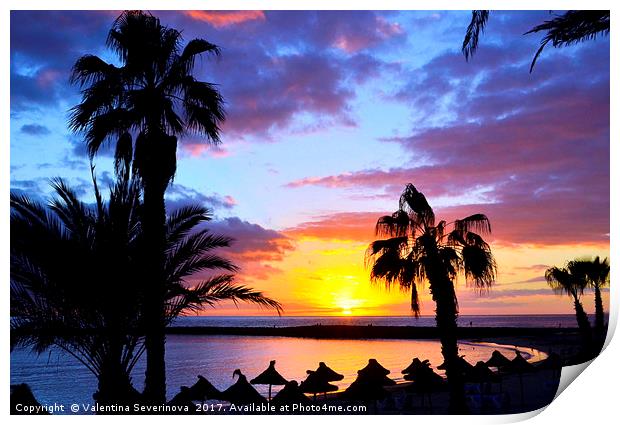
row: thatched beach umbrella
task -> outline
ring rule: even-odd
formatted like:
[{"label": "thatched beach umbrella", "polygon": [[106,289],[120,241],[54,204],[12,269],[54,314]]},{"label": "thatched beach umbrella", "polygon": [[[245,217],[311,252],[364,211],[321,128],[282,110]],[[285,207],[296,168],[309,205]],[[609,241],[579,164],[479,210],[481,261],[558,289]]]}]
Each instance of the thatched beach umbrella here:
[{"label": "thatched beach umbrella", "polygon": [[180,388],[180,392],[171,399],[167,404],[173,406],[187,407],[190,414],[196,412],[197,408],[193,400],[190,387],[182,386]]},{"label": "thatched beach umbrella", "polygon": [[[333,370],[327,366],[324,362],[319,362],[319,366],[315,372],[317,373],[319,377],[327,382],[331,382],[338,381],[344,379],[344,375],[338,373]],[[309,375],[312,371],[307,370],[307,372]]]},{"label": "thatched beach umbrella", "polygon": [[[457,365],[463,374],[467,374],[474,366],[472,365],[463,358],[466,356],[459,356],[457,361]],[[438,370],[446,370],[446,366],[445,362],[438,366],[437,367]]]},{"label": "thatched beach umbrella", "polygon": [[[368,364],[362,369],[358,371],[358,375],[371,380],[377,379],[381,379],[385,378],[389,375],[390,371],[381,365],[379,363],[376,359],[369,359]],[[395,385],[395,382],[388,378],[387,379],[393,383],[391,384],[385,384],[388,385]]]},{"label": "thatched beach umbrella", "polygon": [[275,395],[271,402],[275,405],[294,404],[292,403],[308,404],[312,401],[302,392],[296,380],[292,380],[287,382],[282,390]]},{"label": "thatched beach umbrella", "polygon": [[523,381],[522,374],[532,371],[535,367],[523,358],[518,350],[515,350],[516,354],[510,365],[507,369],[512,372],[516,372],[519,377],[521,397],[521,405],[524,406],[524,394]]},{"label": "thatched beach umbrella", "polygon": [[516,349],[516,354],[509,367],[509,370],[520,373],[525,373],[534,370],[534,366],[521,356],[521,353]]},{"label": "thatched beach umbrella", "polygon": [[406,368],[401,371],[402,375],[411,374],[415,374],[419,369],[425,365],[430,365],[430,364],[429,360],[426,360],[422,361],[418,358],[417,357],[412,360],[412,361]]},{"label": "thatched beach umbrella", "polygon": [[432,404],[431,393],[441,389],[445,384],[444,379],[433,370],[428,360],[419,361],[419,359],[415,359],[407,368],[403,370],[405,380],[410,381],[414,383],[406,388],[406,392],[410,393],[415,392],[422,396],[422,406],[424,406],[424,396],[427,395],[429,400],[429,405],[432,411]]},{"label": "thatched beach umbrella", "polygon": [[[510,368],[512,362],[500,352],[498,350],[494,350],[490,358],[485,364],[489,367],[496,367],[498,370],[498,372],[502,372]],[[504,391],[503,390],[503,384],[501,375],[499,376],[500,382],[499,380],[500,386],[500,392]]]},{"label": "thatched beach umbrella", "polygon": [[198,400],[202,401],[212,399],[221,399],[221,391],[212,385],[206,378],[201,375],[198,375],[198,379],[196,383],[189,388],[189,392],[188,394],[191,400]]},{"label": "thatched beach umbrella", "polygon": [[498,378],[497,374],[490,370],[484,361],[479,361],[465,376],[465,381],[468,382],[484,383],[487,382],[497,382]]},{"label": "thatched beach umbrella", "polygon": [[308,375],[306,379],[299,384],[299,389],[304,393],[309,393],[314,395],[314,400],[316,400],[316,394],[321,393],[325,394],[328,392],[332,392],[337,390],[339,388],[337,386],[329,383],[326,378],[324,373],[323,375],[317,371],[307,371]]},{"label": "thatched beach umbrella", "polygon": [[271,360],[269,365],[267,369],[260,374],[255,378],[250,381],[251,384],[260,384],[269,385],[269,400],[271,400],[271,393],[272,385],[285,385],[288,381],[277,372],[275,368],[275,360]]},{"label": "thatched beach umbrella", "polygon": [[259,394],[253,386],[248,382],[246,377],[238,369],[233,372],[233,377],[238,376],[237,382],[221,393],[221,399],[228,401],[232,403],[241,404],[262,403],[266,403],[267,401],[263,396]]},{"label": "thatched beach umbrella", "polygon": [[391,372],[379,364],[376,359],[369,359],[367,366],[357,372],[357,379],[340,395],[340,399],[362,401],[374,401],[376,410],[376,401],[385,399],[390,393],[383,387],[388,386],[396,385],[396,382],[386,376]]},{"label": "thatched beach umbrella", "polygon": [[498,350],[494,350],[490,358],[485,364],[490,367],[494,367],[498,368],[498,370],[509,367],[511,365],[511,361],[500,352]]},{"label": "thatched beach umbrella", "polygon": [[412,381],[417,383],[419,387],[437,386],[443,383],[443,378],[435,372],[427,361],[420,363],[419,367],[411,369],[409,373],[405,374],[403,378],[407,381]]},{"label": "thatched beach umbrella", "polygon": [[[358,376],[354,382],[340,395],[340,399],[362,401],[375,401],[384,399],[389,393],[381,382],[374,380],[369,380],[362,377]],[[385,375],[384,378],[389,379]]]}]

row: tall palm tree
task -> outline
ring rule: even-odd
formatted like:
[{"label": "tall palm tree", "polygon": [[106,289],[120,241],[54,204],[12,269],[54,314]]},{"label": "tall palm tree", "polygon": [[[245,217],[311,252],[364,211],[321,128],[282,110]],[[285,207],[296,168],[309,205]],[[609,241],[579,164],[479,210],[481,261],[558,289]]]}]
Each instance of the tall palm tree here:
[{"label": "tall palm tree", "polygon": [[[129,376],[144,350],[144,337],[149,328],[148,317],[143,314],[144,286],[137,284],[143,266],[144,246],[148,241],[142,234],[141,217],[142,209],[137,182],[129,177],[130,165],[117,166],[122,176],[111,189],[109,202],[104,202],[95,181],[96,206],[92,208],[79,201],[77,195],[60,179],[53,184],[57,197],[46,207],[22,195],[11,194],[11,338],[13,347],[30,347],[39,352],[55,347],[74,357],[98,378],[98,390],[95,397],[100,404],[125,402],[138,397]],[[281,311],[279,303],[250,288],[235,283],[232,274],[216,274],[197,283],[191,278],[198,273],[219,270],[234,272],[237,268],[226,259],[214,254],[213,250],[229,246],[230,238],[212,234],[202,225],[210,219],[209,211],[200,206],[189,206],[175,211],[167,220],[164,249],[165,291],[164,318],[166,325],[179,316],[225,300],[248,302]]]},{"label": "tall palm tree", "polygon": [[546,270],[545,277],[549,285],[555,293],[568,295],[572,297],[578,326],[581,332],[584,349],[587,353],[591,348],[591,328],[589,320],[580,299],[587,285],[587,277],[586,272],[588,268],[584,262],[574,261],[569,261],[564,268],[552,267]]},{"label": "tall palm tree", "polygon": [[107,46],[118,56],[121,66],[115,66],[94,55],[84,55],[74,64],[71,81],[81,87],[82,101],[71,110],[70,127],[73,131],[84,133],[91,159],[105,142],[114,142],[133,153],[135,169],[144,188],[144,236],[148,241],[145,254],[146,262],[142,282],[150,288],[145,301],[145,312],[151,325],[146,337],[147,354],[146,393],[153,401],[160,402],[165,399],[165,341],[163,252],[166,216],[164,194],[176,171],[176,151],[178,138],[193,133],[204,137],[206,143],[220,144],[220,126],[224,119],[223,100],[216,85],[196,79],[193,74],[195,59],[202,54],[219,55],[220,51],[218,47],[202,39],[192,39],[181,50],[182,38],[180,31],[162,25],[156,17],[141,11],[125,11],[116,19],[108,35]]},{"label": "tall palm tree", "polygon": [[457,329],[458,305],[454,284],[457,275],[462,272],[475,289],[486,290],[495,282],[496,264],[489,246],[480,235],[491,232],[490,223],[485,215],[477,214],[449,223],[445,221],[435,222],[435,215],[424,195],[409,183],[400,197],[399,209],[391,215],[380,217],[376,226],[376,235],[389,238],[372,242],[366,251],[366,261],[370,269],[371,282],[384,282],[388,287],[394,285],[411,292],[411,309],[417,318],[420,311],[417,286],[428,281],[431,294],[436,306],[436,318],[450,389],[450,407],[452,412],[461,413],[467,410],[464,393],[463,372],[460,368],[458,352]]},{"label": "tall palm tree", "polygon": [[[610,11],[582,10],[570,10],[561,15],[557,15],[550,19],[526,32],[525,34],[537,33],[542,31],[546,32],[531,63],[530,68],[531,73],[541,53],[549,43],[555,48],[567,46],[586,41],[595,39],[599,36],[608,35],[610,30]],[[467,61],[473,55],[478,47],[479,37],[488,22],[489,10],[474,10],[462,44],[462,51]]]}]

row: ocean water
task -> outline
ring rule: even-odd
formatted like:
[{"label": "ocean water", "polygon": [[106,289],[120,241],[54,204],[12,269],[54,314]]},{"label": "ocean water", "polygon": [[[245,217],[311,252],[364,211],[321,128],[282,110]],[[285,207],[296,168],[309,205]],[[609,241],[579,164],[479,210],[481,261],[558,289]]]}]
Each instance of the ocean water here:
[{"label": "ocean water", "polygon": [[[190,316],[177,318],[173,326],[257,327],[281,327],[323,325],[388,326],[408,326],[431,327],[436,325],[434,316],[422,316],[418,318],[411,316],[382,317],[378,316],[340,316],[336,317],[314,316],[209,316]],[[458,320],[458,325],[464,327],[468,326],[481,327],[517,327],[521,328],[534,327],[578,327],[574,314],[563,314],[561,315],[497,315],[493,316],[473,315],[461,315]]]},{"label": "ocean water", "polygon": [[[204,336],[170,335],[167,340],[166,351],[168,399],[178,392],[181,385],[191,386],[199,374],[203,375],[219,389],[224,390],[235,382],[232,376],[233,371],[238,368],[251,380],[268,366],[270,360],[276,360],[276,369],[287,379],[304,380],[308,369],[316,369],[320,360],[346,377],[336,384],[342,390],[346,388],[355,380],[357,371],[365,366],[370,358],[374,358],[391,371],[390,377],[396,381],[402,381],[401,371],[416,357],[429,359],[434,368],[442,362],[439,342],[434,340],[325,340],[279,337]],[[36,398],[42,403],[60,403],[66,405],[73,403],[92,403],[92,393],[96,390],[97,380],[72,357],[57,351],[38,356],[23,350],[11,352],[11,384],[29,383]],[[509,358],[514,357],[515,347],[498,345],[461,342],[458,349],[472,365],[480,360],[487,361],[493,350],[497,349]],[[133,382],[137,389],[142,390],[144,374],[144,359],[140,360],[133,373]],[[525,357],[532,361],[545,359],[546,354],[524,347],[519,347]],[[267,396],[268,386],[256,385],[257,390]],[[273,395],[281,388],[274,386]]]},{"label": "ocean water", "polygon": [[[286,379],[304,380],[308,369],[315,369],[323,361],[346,377],[343,381],[336,383],[343,390],[355,379],[357,371],[365,366],[370,358],[374,358],[391,371],[390,378],[402,382],[401,371],[416,357],[429,360],[434,368],[442,362],[439,342],[435,340],[322,340],[303,338],[250,336],[184,335],[168,335],[166,347],[168,398],[173,397],[181,385],[192,386],[198,374],[203,375],[222,391],[233,384],[232,372],[238,368],[251,380],[268,366],[270,360],[276,360],[276,367]],[[95,377],[72,357],[57,350],[38,355],[22,349],[11,352],[11,384],[28,383],[41,403],[90,403],[97,384]],[[433,318],[373,318],[263,317],[244,318],[234,317],[193,317],[179,319],[179,326],[290,326],[319,323],[323,324],[382,325],[402,326],[417,323],[421,326],[434,326]],[[544,317],[503,316],[493,319],[481,316],[463,316],[462,322],[476,326],[528,326],[573,326],[569,318],[564,316]],[[472,365],[481,360],[487,360],[495,348],[511,359],[516,347],[461,341],[458,349]],[[132,376],[135,387],[142,391],[144,376],[144,357],[134,369]],[[547,355],[526,347],[518,347],[530,361],[542,360]],[[258,385],[257,389],[266,396],[268,387]],[[273,395],[281,388],[274,386]]]}]

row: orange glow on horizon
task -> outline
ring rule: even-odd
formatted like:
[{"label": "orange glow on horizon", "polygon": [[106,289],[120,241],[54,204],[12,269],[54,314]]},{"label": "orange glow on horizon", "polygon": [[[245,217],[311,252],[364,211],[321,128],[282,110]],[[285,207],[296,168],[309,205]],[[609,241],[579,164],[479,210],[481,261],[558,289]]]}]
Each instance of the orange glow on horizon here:
[{"label": "orange glow on horizon", "polygon": [[[285,316],[410,316],[410,294],[404,292],[397,287],[387,288],[382,284],[370,284],[368,271],[364,266],[364,254],[368,243],[352,240],[328,239],[298,235],[290,236],[296,249],[290,251],[279,261],[266,259],[261,264],[273,271],[266,275],[242,275],[244,283],[267,294],[283,304]],[[561,266],[568,260],[579,257],[596,256],[609,257],[609,245],[545,246],[511,246],[498,244],[492,247],[498,264],[497,284],[488,292],[480,294],[466,284],[462,276],[457,279],[456,285],[461,315],[510,314],[573,314],[573,305],[568,297],[555,295],[544,279],[544,269],[555,265]],[[228,304],[203,312],[207,315],[272,315],[276,312],[242,304],[238,308]],[[422,315],[434,316],[435,307],[426,284],[418,286]],[[587,292],[582,300],[588,313],[593,314],[593,297]],[[604,292],[604,302],[608,306],[608,293]]]}]

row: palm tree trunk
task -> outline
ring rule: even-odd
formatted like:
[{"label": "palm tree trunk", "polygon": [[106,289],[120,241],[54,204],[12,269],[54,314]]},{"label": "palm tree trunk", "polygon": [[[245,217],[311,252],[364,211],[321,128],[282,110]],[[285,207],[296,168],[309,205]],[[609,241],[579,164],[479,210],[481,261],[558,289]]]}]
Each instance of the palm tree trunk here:
[{"label": "palm tree trunk", "polygon": [[145,334],[146,360],[145,385],[144,395],[146,400],[156,403],[166,402],[165,347],[165,332],[164,301],[165,291],[163,273],[165,226],[165,209],[164,196],[166,185],[145,181],[144,188],[144,213],[145,263],[144,267],[145,281],[145,319],[146,325]]},{"label": "palm tree trunk", "polygon": [[98,387],[97,391],[93,396],[98,404],[107,405],[128,404],[134,401],[137,397],[138,393],[132,385],[130,376],[122,363],[122,343],[117,337],[113,336],[109,344],[109,348],[103,361],[101,369],[98,378]]},{"label": "palm tree trunk", "polygon": [[605,329],[604,318],[604,312],[602,298],[600,288],[598,285],[594,287],[595,297],[595,327],[599,338],[604,339],[605,334],[604,327]]},{"label": "palm tree trunk", "polygon": [[439,281],[432,279],[429,274],[430,290],[436,305],[436,322],[440,337],[441,347],[442,353],[446,367],[446,374],[448,381],[450,397],[449,412],[452,414],[461,414],[468,413],[468,409],[465,397],[464,380],[463,372],[460,366],[458,352],[457,327],[458,308],[457,306],[453,283],[449,278],[445,277]]},{"label": "palm tree trunk", "polygon": [[576,314],[577,323],[581,333],[582,337],[583,348],[585,352],[585,354],[589,356],[591,353],[592,347],[592,343],[591,326],[582,304],[577,296],[573,293],[574,303],[574,307]]}]

